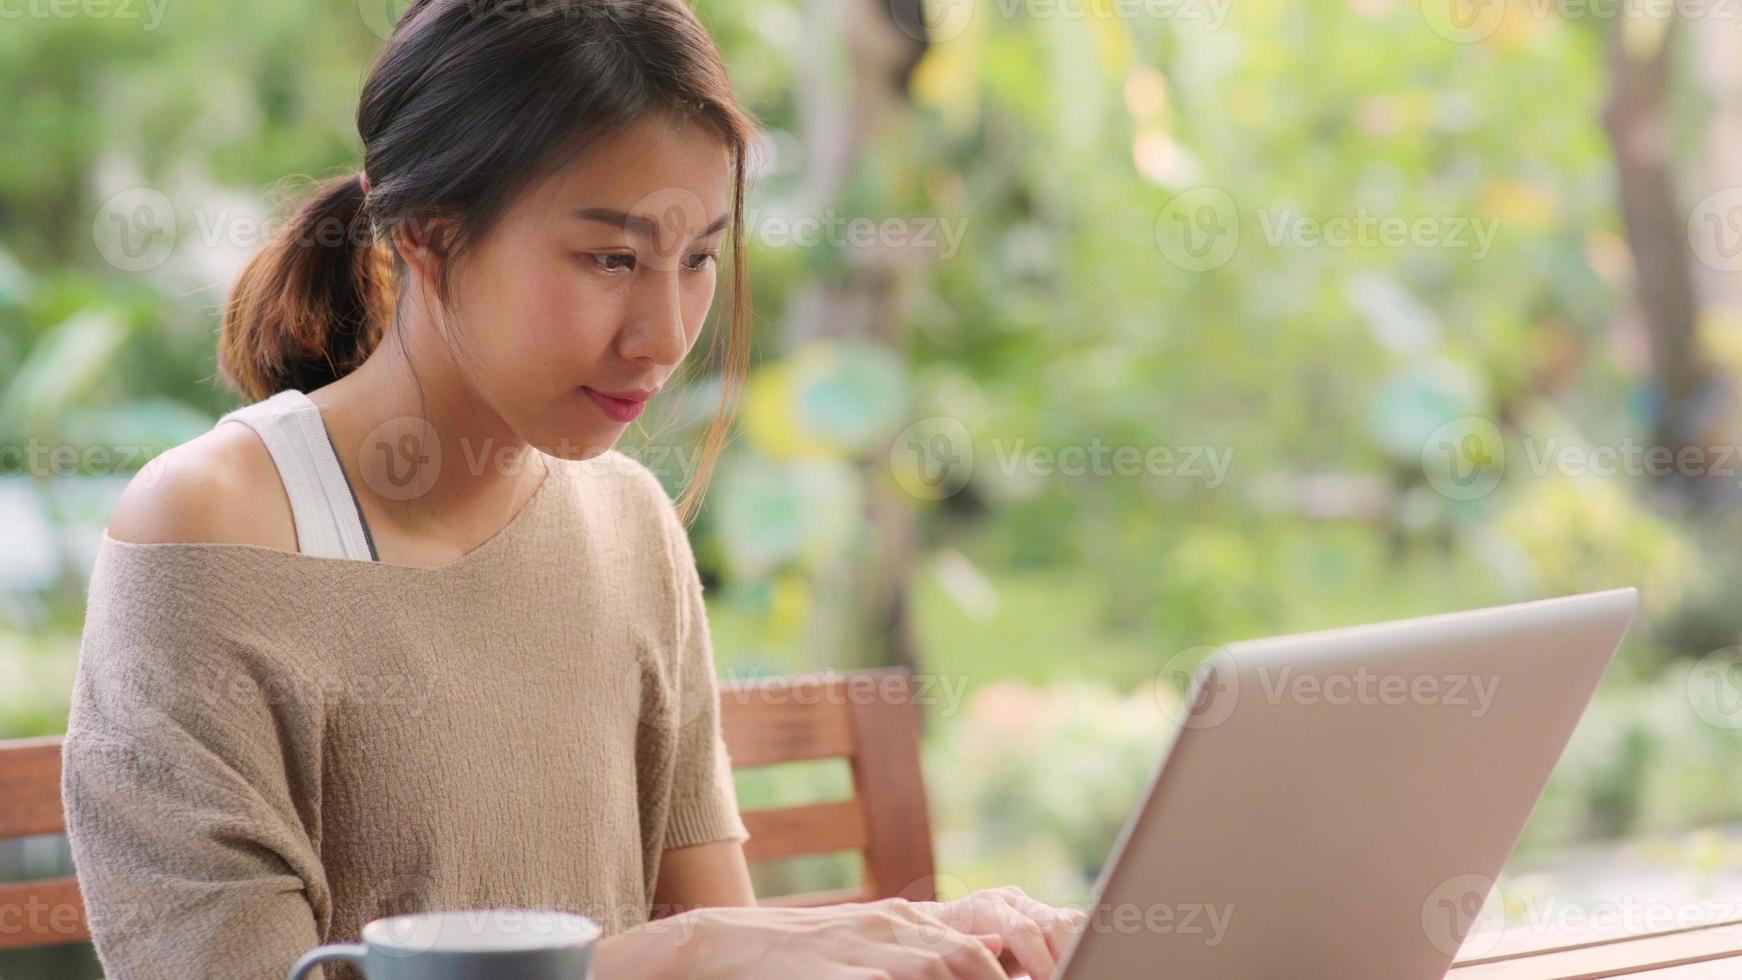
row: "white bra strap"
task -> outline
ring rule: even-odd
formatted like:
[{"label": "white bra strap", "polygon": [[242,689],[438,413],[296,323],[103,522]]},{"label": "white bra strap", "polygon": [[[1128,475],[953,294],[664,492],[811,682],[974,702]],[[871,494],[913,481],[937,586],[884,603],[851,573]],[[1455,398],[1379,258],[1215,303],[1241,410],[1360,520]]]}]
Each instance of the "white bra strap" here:
[{"label": "white bra strap", "polygon": [[315,404],[300,390],[287,389],[259,402],[237,408],[221,416],[216,424],[234,420],[249,425],[262,439],[275,463],[291,505],[300,553],[368,561],[373,559],[371,546],[355,500]]}]

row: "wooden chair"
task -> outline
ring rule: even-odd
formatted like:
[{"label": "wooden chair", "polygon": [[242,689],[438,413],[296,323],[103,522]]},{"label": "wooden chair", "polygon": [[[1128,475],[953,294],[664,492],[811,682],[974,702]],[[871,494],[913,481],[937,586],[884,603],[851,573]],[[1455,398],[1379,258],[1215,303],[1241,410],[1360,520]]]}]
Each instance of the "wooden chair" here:
[{"label": "wooden chair", "polygon": [[918,901],[936,898],[930,822],[920,764],[917,709],[912,700],[911,675],[905,668],[791,676],[725,684],[721,691],[722,731],[735,769],[819,759],[845,758],[852,769],[854,796],[851,800],[742,812],[750,837],[745,850],[752,865],[802,855],[858,850],[863,855],[861,885],[848,890],[788,896],[758,896],[762,903],[805,906],[900,897]]},{"label": "wooden chair", "polygon": [[[61,757],[59,736],[0,742],[0,840],[65,832],[60,790]],[[88,940],[89,934],[75,877],[66,876],[48,879],[0,883],[0,950],[54,945]]]},{"label": "wooden chair", "polygon": [[[745,848],[752,864],[805,855],[855,851],[863,854],[863,877],[859,887],[840,891],[767,897],[764,904],[807,906],[899,896],[921,901],[935,898],[929,816],[920,768],[917,716],[907,670],[891,669],[768,678],[722,686],[720,698],[724,735],[735,769],[841,757],[851,762],[855,795],[851,800],[744,812],[742,816],[752,835]],[[65,832],[60,790],[61,737],[0,741],[0,840]],[[89,932],[75,877],[0,883],[0,950],[89,941]]]}]

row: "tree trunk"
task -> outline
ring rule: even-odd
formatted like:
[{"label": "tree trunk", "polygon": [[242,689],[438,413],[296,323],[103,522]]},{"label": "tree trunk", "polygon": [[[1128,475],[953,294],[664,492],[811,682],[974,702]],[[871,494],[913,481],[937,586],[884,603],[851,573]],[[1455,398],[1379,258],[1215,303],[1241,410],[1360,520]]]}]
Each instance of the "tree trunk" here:
[{"label": "tree trunk", "polygon": [[[798,65],[798,126],[805,148],[806,170],[801,178],[801,213],[820,218],[835,206],[870,140],[900,130],[911,111],[906,80],[925,50],[917,0],[810,0],[804,7],[814,41],[804,46]],[[829,649],[845,647],[853,659],[877,665],[902,665],[919,670],[920,654],[911,616],[909,592],[918,556],[916,519],[912,504],[875,475],[883,457],[862,461],[871,552],[849,573],[843,599],[855,607],[844,624],[854,635],[835,638]],[[909,270],[894,251],[873,246],[840,265],[840,272],[809,282],[794,297],[783,329],[788,350],[823,337],[852,337],[878,341],[900,351],[902,330],[898,302]]]},{"label": "tree trunk", "polygon": [[[1685,211],[1679,204],[1669,145],[1668,106],[1675,40],[1682,24],[1673,18],[1661,35],[1642,35],[1634,18],[1616,18],[1606,34],[1612,86],[1603,119],[1615,152],[1622,214],[1636,276],[1636,294],[1651,353],[1654,393],[1653,446],[1667,447],[1673,455],[1688,447],[1704,447],[1721,412],[1715,376],[1700,354],[1697,331],[1698,304]],[[1711,481],[1680,473],[1662,482],[1673,496],[1697,506]]]}]

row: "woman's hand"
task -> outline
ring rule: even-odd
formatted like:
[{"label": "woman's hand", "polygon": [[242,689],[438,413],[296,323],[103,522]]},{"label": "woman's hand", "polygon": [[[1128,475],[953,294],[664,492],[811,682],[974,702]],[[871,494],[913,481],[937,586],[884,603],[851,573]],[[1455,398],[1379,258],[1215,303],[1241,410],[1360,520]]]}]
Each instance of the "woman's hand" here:
[{"label": "woman's hand", "polygon": [[919,902],[919,907],[960,932],[998,935],[1004,942],[1003,963],[1013,964],[1035,980],[1051,980],[1071,938],[1087,921],[1087,914],[1077,909],[1051,907],[1028,896],[1017,886],[976,891],[961,899],[948,902]]},{"label": "woman's hand", "polygon": [[970,934],[940,919],[934,912],[944,910],[945,903],[915,903],[894,899],[814,908],[718,907],[689,910],[607,938],[595,951],[598,980],[629,978],[727,978],[777,976],[847,978],[889,977],[893,980],[1007,980],[998,958],[1006,946],[998,934]]}]

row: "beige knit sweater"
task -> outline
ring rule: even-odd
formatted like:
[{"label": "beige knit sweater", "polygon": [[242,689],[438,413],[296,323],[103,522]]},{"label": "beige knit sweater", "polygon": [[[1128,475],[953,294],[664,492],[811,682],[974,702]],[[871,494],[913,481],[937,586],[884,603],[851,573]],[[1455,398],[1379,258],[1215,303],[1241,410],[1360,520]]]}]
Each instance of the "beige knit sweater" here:
[{"label": "beige knit sweater", "polygon": [[[554,907],[595,917],[609,934],[646,921],[663,850],[706,841],[746,838],[719,729],[713,660],[699,580],[685,532],[656,477],[615,450],[587,462],[546,457],[551,472],[509,526],[462,559],[437,570],[299,554],[240,543],[127,543],[105,536],[89,587],[88,612],[64,752],[63,787],[71,845],[98,953],[109,978],[283,978],[298,955],[323,942],[355,941],[367,920],[417,910]],[[327,976],[356,976],[346,965]]]}]

